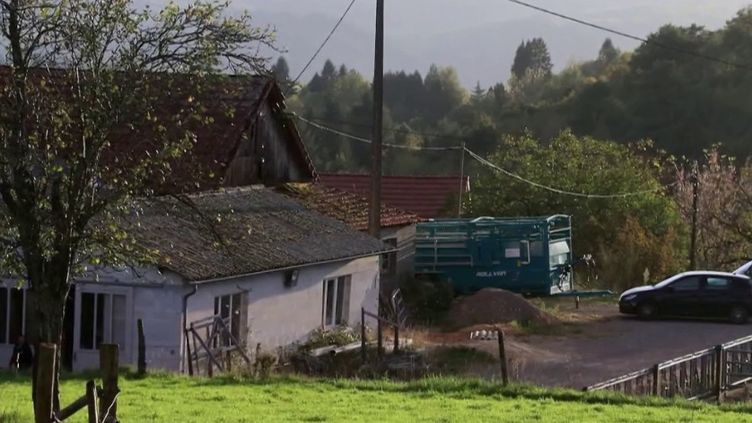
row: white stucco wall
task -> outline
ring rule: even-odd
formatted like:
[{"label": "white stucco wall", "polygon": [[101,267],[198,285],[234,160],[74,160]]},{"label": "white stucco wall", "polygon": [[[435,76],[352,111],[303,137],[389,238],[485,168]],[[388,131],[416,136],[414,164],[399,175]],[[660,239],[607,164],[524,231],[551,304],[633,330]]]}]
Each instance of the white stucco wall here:
[{"label": "white stucco wall", "polygon": [[[300,268],[296,287],[284,287],[285,271],[280,271],[199,284],[196,293],[187,300],[187,323],[214,315],[214,297],[242,292],[246,292],[245,321],[246,332],[244,342],[252,349],[260,342],[263,351],[273,351],[277,348],[304,341],[313,330],[323,326],[323,284],[326,279],[349,275],[351,279],[349,303],[348,323],[354,326],[359,324],[361,306],[374,313],[378,311],[379,276],[379,256],[310,266]],[[98,367],[98,351],[80,349],[80,338],[81,316],[81,293],[106,293],[126,296],[126,324],[125,345],[121,345],[120,365],[137,365],[137,320],[142,318],[144,325],[147,366],[151,369],[181,370],[185,345],[182,330],[182,303],[184,295],[193,291],[192,287],[180,283],[174,275],[167,275],[160,281],[142,274],[101,278],[97,281],[77,281],[75,295],[74,372]],[[13,345],[0,344],[0,366],[7,365]]]},{"label": "white stucco wall", "polygon": [[188,322],[195,321],[212,315],[215,297],[242,292],[246,292],[246,324],[247,332],[245,342],[250,348],[254,348],[260,342],[262,350],[269,351],[295,343],[305,341],[312,330],[322,327],[323,295],[323,281],[328,278],[351,275],[351,286],[348,323],[352,325],[359,324],[361,306],[372,312],[378,312],[379,272],[379,256],[373,256],[354,260],[299,268],[298,285],[288,288],[284,286],[284,272],[273,272],[219,282],[200,284],[196,294],[190,298],[188,305]]}]

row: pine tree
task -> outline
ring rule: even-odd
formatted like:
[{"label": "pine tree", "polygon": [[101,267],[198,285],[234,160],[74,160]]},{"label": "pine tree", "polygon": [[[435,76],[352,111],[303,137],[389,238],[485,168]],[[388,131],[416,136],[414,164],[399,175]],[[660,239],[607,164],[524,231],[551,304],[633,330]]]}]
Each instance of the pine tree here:
[{"label": "pine tree", "polygon": [[528,41],[524,41],[518,46],[511,70],[514,76],[521,79],[529,72],[533,73],[540,76],[547,77],[551,75],[553,66],[549,52],[545,41],[541,38],[535,38]]},{"label": "pine tree", "polygon": [[288,64],[284,56],[280,56],[275,64],[272,68],[272,74],[278,82],[282,84],[286,84],[290,81],[289,68]]},{"label": "pine tree", "polygon": [[471,98],[472,102],[477,103],[481,101],[485,96],[486,95],[486,91],[482,88],[479,81],[477,81],[475,86],[471,94]]},{"label": "pine tree", "polygon": [[600,49],[597,60],[602,64],[608,64],[613,62],[620,55],[620,51],[614,46],[612,41],[610,38],[606,38]]}]

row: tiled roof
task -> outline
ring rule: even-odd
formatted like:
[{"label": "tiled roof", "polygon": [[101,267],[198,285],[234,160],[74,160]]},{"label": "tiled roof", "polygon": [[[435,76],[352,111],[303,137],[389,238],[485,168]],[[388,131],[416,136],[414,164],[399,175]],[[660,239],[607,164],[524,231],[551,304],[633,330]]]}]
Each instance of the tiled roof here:
[{"label": "tiled roof", "polygon": [[[338,189],[324,186],[320,184],[298,183],[288,183],[279,188],[280,192],[295,198],[308,208],[346,223],[350,227],[360,231],[368,231],[369,201],[361,195]],[[381,211],[381,228],[407,225],[419,222],[420,217],[412,213],[382,204]]]},{"label": "tiled roof", "polygon": [[384,245],[378,240],[348,227],[343,223],[306,208],[296,201],[269,188],[248,187],[227,189],[185,196],[165,196],[141,201],[139,217],[132,216],[130,229],[141,246],[158,250],[157,257],[161,266],[181,275],[190,281],[203,281],[329,261],[377,254],[384,250]]},{"label": "tiled roof", "polygon": [[[383,203],[397,208],[415,213],[423,218],[432,218],[456,216],[455,209],[460,187],[460,176],[441,177],[431,176],[382,176],[382,195]],[[370,176],[358,174],[319,174],[320,183],[327,186],[355,193],[367,197],[370,191]],[[465,176],[462,180],[464,193],[469,192],[469,177]]]}]

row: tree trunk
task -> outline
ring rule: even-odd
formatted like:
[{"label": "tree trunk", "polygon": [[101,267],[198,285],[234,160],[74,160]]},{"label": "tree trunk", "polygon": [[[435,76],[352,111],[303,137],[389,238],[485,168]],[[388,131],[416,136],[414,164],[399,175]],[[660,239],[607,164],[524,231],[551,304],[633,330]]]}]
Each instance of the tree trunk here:
[{"label": "tree trunk", "polygon": [[[65,305],[67,294],[62,295],[53,291],[59,291],[55,289],[45,288],[40,289],[32,285],[27,294],[27,305],[29,313],[27,323],[27,333],[30,343],[35,346],[37,352],[39,343],[53,343],[58,345],[57,352],[53,392],[53,410],[60,411],[59,390],[59,381],[61,354],[62,348],[61,343]],[[35,392],[36,380],[36,354],[33,375],[32,392]],[[31,399],[35,400],[33,394]]]}]

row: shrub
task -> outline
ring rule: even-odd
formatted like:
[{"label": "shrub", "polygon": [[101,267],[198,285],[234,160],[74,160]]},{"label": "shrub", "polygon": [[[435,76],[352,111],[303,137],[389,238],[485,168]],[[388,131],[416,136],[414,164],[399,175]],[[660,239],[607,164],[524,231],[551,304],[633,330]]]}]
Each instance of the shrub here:
[{"label": "shrub", "polygon": [[409,310],[410,317],[415,321],[426,323],[434,322],[442,319],[450,307],[454,298],[454,291],[452,286],[448,282],[433,280],[417,279],[413,277],[404,277],[400,282],[400,288],[402,292],[404,300]]},{"label": "shrub", "polygon": [[360,341],[360,332],[346,325],[341,325],[331,329],[317,329],[312,332],[307,342],[302,345],[300,349],[309,350],[329,346],[344,346],[355,342]]}]

